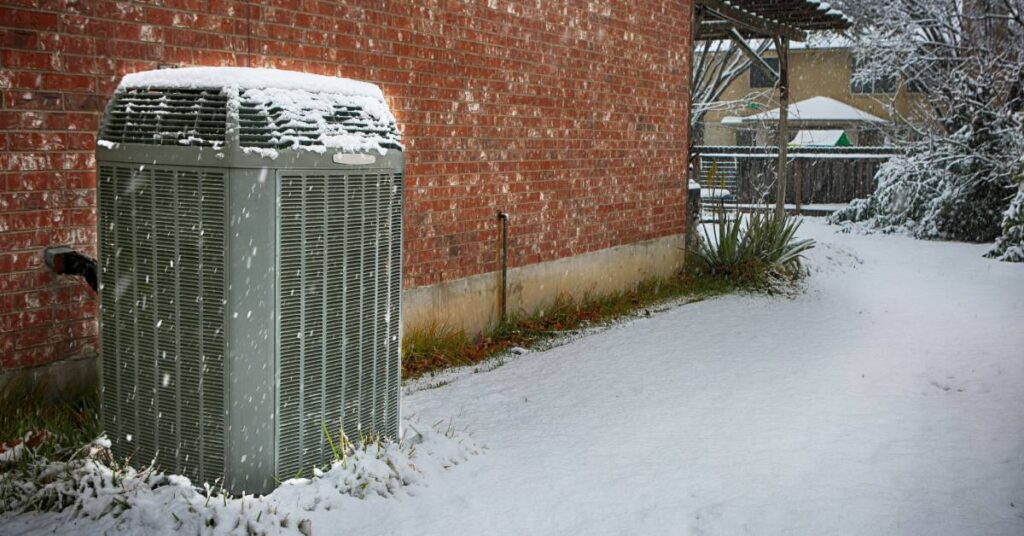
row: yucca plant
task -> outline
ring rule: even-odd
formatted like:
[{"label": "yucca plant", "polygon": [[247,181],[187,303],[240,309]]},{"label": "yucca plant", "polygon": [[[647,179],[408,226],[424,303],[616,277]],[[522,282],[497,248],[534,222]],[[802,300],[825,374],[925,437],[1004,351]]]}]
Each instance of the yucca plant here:
[{"label": "yucca plant", "polygon": [[730,220],[722,210],[710,230],[705,226],[703,238],[689,249],[691,268],[700,274],[728,279],[739,283],[762,284],[782,277],[790,280],[800,277],[803,273],[802,259],[805,252],[814,247],[815,243],[813,239],[799,239],[795,237],[800,225],[799,220],[785,216],[779,217],[768,211],[755,211],[745,218],[738,215]]}]

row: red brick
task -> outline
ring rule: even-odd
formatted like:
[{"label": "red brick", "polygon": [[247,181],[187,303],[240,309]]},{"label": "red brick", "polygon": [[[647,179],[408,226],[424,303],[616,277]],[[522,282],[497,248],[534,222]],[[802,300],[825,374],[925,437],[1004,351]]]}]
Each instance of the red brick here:
[{"label": "red brick", "polygon": [[95,78],[90,75],[43,74],[41,81],[41,87],[45,90],[75,91],[77,92],[90,91],[95,88]]},{"label": "red brick", "polygon": [[15,151],[33,151],[38,152],[59,151],[68,149],[66,135],[58,132],[16,132],[11,135],[11,141],[10,150]]},{"label": "red brick", "polygon": [[64,174],[56,171],[38,171],[36,172],[16,172],[8,175],[6,187],[8,192],[36,190],[54,190],[62,188],[65,186]]},{"label": "red brick", "polygon": [[[57,110],[62,109],[63,97],[60,93],[18,89],[12,89],[5,92],[5,105],[9,108],[44,110]],[[33,84],[41,83],[41,78],[37,76],[31,76]],[[28,77],[24,80],[28,81]]]},{"label": "red brick", "polygon": [[79,190],[84,189],[91,189],[96,187],[96,174],[92,171],[70,171],[66,173],[66,184],[69,189],[75,189]]},{"label": "red brick", "polygon": [[5,27],[19,29],[31,29],[35,31],[53,31],[57,30],[58,24],[58,18],[57,14],[24,9],[0,7],[0,26]]},{"label": "red brick", "polygon": [[0,46],[19,49],[35,49],[39,47],[39,38],[40,34],[34,30],[27,30],[6,28],[0,32]]},{"label": "red brick", "polygon": [[33,348],[19,349],[13,353],[13,360],[19,367],[27,367],[43,365],[52,362],[56,359],[56,344],[47,344],[42,346],[37,346]]},{"label": "red brick", "polygon": [[12,111],[0,110],[0,129],[7,130],[36,129],[46,126],[46,114],[37,112],[21,111]]},{"label": "red brick", "polygon": [[20,69],[44,70],[55,67],[57,60],[57,56],[49,52],[31,52],[20,50],[2,50],[0,53],[0,64],[3,68],[15,70]]},{"label": "red brick", "polygon": [[107,98],[101,95],[83,94],[66,94],[64,98],[66,109],[70,111],[103,111],[106,104]]}]

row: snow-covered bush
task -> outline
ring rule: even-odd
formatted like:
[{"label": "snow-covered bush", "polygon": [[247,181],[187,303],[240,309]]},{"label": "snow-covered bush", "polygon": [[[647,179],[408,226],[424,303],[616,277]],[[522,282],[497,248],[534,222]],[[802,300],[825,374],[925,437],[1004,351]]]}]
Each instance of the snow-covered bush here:
[{"label": "snow-covered bush", "polygon": [[1016,194],[1013,198],[1008,209],[1004,213],[1004,218],[1002,224],[1002,232],[994,247],[986,256],[1005,261],[1016,262],[1024,262],[1024,166],[1022,166],[1022,173],[1017,177],[1018,187]]},{"label": "snow-covered bush", "polygon": [[[919,238],[988,242],[995,240],[1004,232],[1004,216],[1016,187],[1013,177],[1014,155],[1024,151],[1024,133],[1021,129],[1019,117],[1007,117],[978,128],[968,124],[950,138],[934,138],[926,141],[904,144],[905,154],[895,156],[881,166],[876,175],[877,189],[869,198],[856,200],[830,217],[833,223],[852,221],[863,222],[885,231],[904,230]],[[1007,128],[1004,123],[1016,123]]]},{"label": "snow-covered bush", "polygon": [[311,534],[306,512],[343,508],[345,502],[374,496],[389,497],[406,486],[420,482],[426,474],[450,468],[481,452],[482,448],[450,425],[434,427],[405,422],[406,434],[400,442],[371,439],[361,440],[358,445],[342,440],[332,442],[336,460],[326,467],[314,469],[311,477],[287,480],[269,495],[230,497],[215,485],[205,484],[199,489],[183,476],[165,474],[150,468],[137,469],[112,459],[106,439],[99,439],[65,462],[41,457],[21,462],[14,470],[0,472],[0,525],[21,523],[25,527],[62,527],[65,533],[192,534]]},{"label": "snow-covered bush", "polygon": [[[1006,0],[966,3],[959,0],[868,0],[844,3],[844,7],[861,21],[855,52],[859,64],[853,80],[863,82],[899,74],[902,92],[918,93],[912,113],[895,121],[891,137],[904,152],[879,168],[875,193],[867,199],[858,200],[831,217],[832,222],[860,221],[884,230],[905,230],[920,238],[1009,243],[1015,240],[1006,234],[1014,230],[1011,201],[1018,188],[1014,178],[1024,143],[1024,0]],[[1011,260],[1014,256],[998,254],[999,258]]]}]

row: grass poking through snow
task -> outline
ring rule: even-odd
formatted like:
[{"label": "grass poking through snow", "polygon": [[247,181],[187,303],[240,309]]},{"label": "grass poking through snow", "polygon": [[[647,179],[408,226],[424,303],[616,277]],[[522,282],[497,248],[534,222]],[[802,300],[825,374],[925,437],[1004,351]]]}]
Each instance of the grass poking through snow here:
[{"label": "grass poking through snow", "polygon": [[696,300],[744,289],[743,285],[725,278],[700,276],[684,273],[668,278],[654,278],[643,281],[633,290],[586,297],[578,301],[564,295],[558,296],[551,305],[530,315],[519,315],[474,338],[459,329],[435,323],[424,328],[411,330],[403,338],[403,378],[414,378],[448,368],[473,365],[516,347],[531,348],[539,343],[572,331],[617,320],[670,300],[687,298]]},{"label": "grass poking through snow", "polygon": [[19,454],[26,445],[35,455],[53,458],[68,457],[74,451],[91,442],[101,434],[98,390],[91,390],[69,400],[57,401],[48,399],[39,387],[28,387],[29,382],[16,380],[14,384],[9,386],[6,395],[0,398],[0,440],[0,474],[28,462]]}]

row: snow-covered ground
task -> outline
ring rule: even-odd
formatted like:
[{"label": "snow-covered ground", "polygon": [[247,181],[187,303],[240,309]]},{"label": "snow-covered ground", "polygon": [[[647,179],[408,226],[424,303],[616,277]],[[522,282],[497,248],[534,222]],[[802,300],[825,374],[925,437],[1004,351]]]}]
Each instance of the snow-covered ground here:
[{"label": "snow-covered ground", "polygon": [[[403,399],[404,415],[429,423],[451,419],[488,448],[448,471],[436,471],[393,495],[335,501],[331,509],[313,508],[294,490],[275,501],[276,516],[291,514],[292,526],[307,517],[312,534],[793,534],[1024,535],[1024,266],[981,258],[988,246],[920,241],[893,235],[840,234],[816,220],[807,220],[801,233],[818,239],[806,292],[794,298],[732,296],[679,307],[625,323],[547,351],[526,354],[488,372],[453,374],[442,387],[417,390]],[[13,520],[12,529],[47,532],[46,516]]]}]

